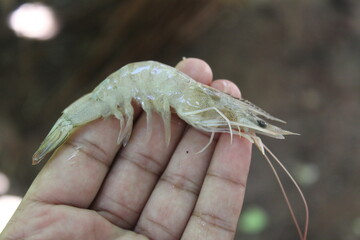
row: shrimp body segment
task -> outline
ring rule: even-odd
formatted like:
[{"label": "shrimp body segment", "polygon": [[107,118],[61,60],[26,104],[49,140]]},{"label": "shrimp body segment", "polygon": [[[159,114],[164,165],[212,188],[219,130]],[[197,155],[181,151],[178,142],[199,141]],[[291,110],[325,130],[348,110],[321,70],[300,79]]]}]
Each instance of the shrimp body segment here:
[{"label": "shrimp body segment", "polygon": [[283,122],[248,101],[236,98],[210,87],[197,82],[185,74],[174,68],[154,61],[146,61],[128,64],[109,76],[90,93],[80,98],[65,109],[63,113],[33,156],[33,164],[39,163],[46,155],[60,146],[71,134],[76,128],[99,118],[113,115],[119,120],[121,128],[118,139],[118,143],[126,144],[130,137],[132,129],[134,111],[132,101],[138,102],[147,115],[148,131],[152,113],[156,112],[162,116],[165,128],[165,142],[170,143],[170,125],[171,113],[174,112],[189,125],[204,131],[213,133],[228,133],[245,137],[257,145],[262,152],[264,151],[260,138],[255,135],[257,133],[280,139],[286,135],[294,133],[281,129],[265,121],[262,117],[272,120]]}]

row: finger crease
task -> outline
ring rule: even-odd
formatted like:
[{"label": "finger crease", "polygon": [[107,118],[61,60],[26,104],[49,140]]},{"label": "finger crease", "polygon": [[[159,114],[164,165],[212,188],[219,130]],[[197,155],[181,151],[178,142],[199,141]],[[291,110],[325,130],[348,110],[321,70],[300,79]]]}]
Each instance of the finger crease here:
[{"label": "finger crease", "polygon": [[148,161],[149,161],[153,163],[154,163],[154,166],[155,164],[157,168],[161,169],[162,167],[162,165],[159,160],[158,160],[154,158],[150,155],[144,154],[146,153],[139,152],[138,155],[140,155],[140,156]]},{"label": "finger crease", "polygon": [[235,233],[235,229],[234,228],[229,222],[224,219],[223,219],[218,216],[211,214],[202,213],[197,211],[194,211],[192,215],[193,216],[201,221],[214,227],[231,233]]},{"label": "finger crease", "polygon": [[[101,147],[97,144],[84,138],[82,138],[81,142],[86,144],[83,145],[87,145],[91,148],[95,149],[98,153],[102,155],[100,158],[101,159],[105,159],[109,156],[108,155],[107,151],[106,151]],[[74,142],[76,143],[76,141],[71,141]]]},{"label": "finger crease", "polygon": [[[118,224],[119,220],[125,223],[129,229],[133,225],[122,216],[115,213],[113,213],[105,209],[100,208],[96,210],[101,216],[105,218],[109,221],[116,225]],[[116,222],[113,222],[111,218],[115,218],[116,220]]]},{"label": "finger crease", "polygon": [[68,141],[63,144],[68,145],[76,151],[82,152],[84,154],[90,158],[99,162],[106,166],[108,169],[109,165],[109,162],[107,161],[108,157],[108,154],[98,145],[91,142],[87,140],[83,140],[79,141]]},{"label": "finger crease", "polygon": [[224,176],[219,175],[212,172],[209,172],[205,175],[209,177],[213,177],[219,179],[228,183],[234,184],[235,185],[243,189],[247,188],[246,187],[246,186],[244,182],[239,180],[235,180],[235,179],[230,177]]},{"label": "finger crease", "polygon": [[160,181],[162,181],[166,183],[171,185],[173,187],[183,191],[188,192],[196,196],[198,196],[199,195],[200,187],[197,183],[186,177],[182,175],[177,174],[173,174],[169,175],[168,174],[164,174],[160,179]]},{"label": "finger crease", "polygon": [[171,238],[175,240],[176,239],[178,239],[170,230],[169,228],[155,220],[152,219],[148,217],[146,217],[147,220],[157,226],[164,232],[168,234]]},{"label": "finger crease", "polygon": [[136,215],[140,215],[140,212],[134,209],[130,208],[127,204],[120,202],[117,201],[107,195],[104,196],[107,197],[111,202],[115,203],[115,204],[125,208],[126,209]]},{"label": "finger crease", "polygon": [[[141,153],[139,153],[137,154],[141,157],[138,158],[129,156],[129,155],[124,152],[126,151],[122,151],[120,154],[120,158],[122,158],[133,164],[144,171],[156,176],[157,178],[160,174],[160,167],[160,163],[159,163],[151,157]],[[154,167],[149,166],[150,165],[149,162],[151,163],[155,163],[156,167],[155,168],[158,168],[159,170],[158,171],[154,170]]]}]

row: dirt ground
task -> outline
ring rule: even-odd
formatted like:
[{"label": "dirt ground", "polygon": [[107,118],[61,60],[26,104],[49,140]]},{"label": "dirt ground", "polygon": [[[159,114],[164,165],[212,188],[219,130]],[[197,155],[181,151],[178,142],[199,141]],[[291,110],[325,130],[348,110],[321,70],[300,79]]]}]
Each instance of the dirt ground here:
[{"label": "dirt ground", "polygon": [[[16,37],[6,24],[7,15],[22,2],[9,0],[0,4],[0,170],[10,178],[11,186],[8,194],[23,196],[42,166],[31,166],[31,156],[63,109],[77,98],[97,85],[101,79],[127,62],[151,59],[173,65],[184,57],[197,57],[206,60],[213,69],[214,77],[230,79],[238,84],[243,96],[274,115],[287,121],[285,128],[301,134],[280,140],[263,137],[263,141],[280,159],[300,183],[310,207],[310,222],[309,239],[338,239],[351,240],[360,239],[359,227],[360,211],[360,147],[360,130],[355,123],[360,117],[360,0],[288,0],[224,1],[200,1],[196,5],[189,1],[155,1],[151,4],[144,1],[77,1],[53,0],[45,2],[54,7],[61,21],[61,29],[57,37],[48,41],[27,40]],[[265,229],[255,234],[238,231],[236,239],[297,239],[296,231],[271,170],[255,148],[244,208],[251,206],[259,206],[268,214],[269,222]],[[283,178],[296,210],[302,218],[303,209],[298,195],[288,179]],[[152,5],[163,4],[159,8]]]}]

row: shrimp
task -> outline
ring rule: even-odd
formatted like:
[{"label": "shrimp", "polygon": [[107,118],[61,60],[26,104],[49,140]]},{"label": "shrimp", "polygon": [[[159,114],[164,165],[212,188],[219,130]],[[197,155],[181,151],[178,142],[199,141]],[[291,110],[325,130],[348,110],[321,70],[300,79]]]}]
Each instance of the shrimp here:
[{"label": "shrimp", "polygon": [[[147,114],[147,132],[151,132],[150,124],[153,112],[159,113],[164,123],[165,141],[168,146],[170,139],[170,127],[171,113],[174,112],[188,124],[198,129],[211,133],[210,141],[200,152],[206,149],[212,141],[215,133],[229,133],[232,141],[233,135],[243,137],[254,143],[265,157],[273,170],[278,181],[301,239],[306,239],[308,224],[308,208],[304,197],[300,189],[290,174],[275,156],[262,142],[256,134],[260,134],[279,139],[283,139],[285,135],[297,135],[297,134],[280,128],[267,122],[262,118],[285,123],[285,122],[273,116],[246,100],[235,98],[227,94],[198,82],[173,67],[154,61],[146,61],[128,64],[111,74],[90,93],[85,95],[73,103],[64,110],[62,115],[57,121],[33,156],[33,165],[38,164],[46,155],[54,150],[67,140],[76,128],[102,117],[106,118],[113,115],[119,120],[121,129],[118,136],[117,143],[125,146],[130,138],[132,130],[134,110],[131,101],[138,103]],[[266,154],[265,149],[277,161],[296,186],[303,200],[306,211],[306,220],[304,230],[301,231],[289,201],[275,169]]]}]

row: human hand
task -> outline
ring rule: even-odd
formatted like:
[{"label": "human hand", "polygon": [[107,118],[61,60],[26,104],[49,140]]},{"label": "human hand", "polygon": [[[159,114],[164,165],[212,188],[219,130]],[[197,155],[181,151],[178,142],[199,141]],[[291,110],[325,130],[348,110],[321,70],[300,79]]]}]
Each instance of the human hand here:
[{"label": "human hand", "polygon": [[[158,240],[167,239],[233,239],[243,202],[251,155],[251,144],[244,138],[234,137],[231,145],[229,134],[220,134],[203,152],[196,154],[209,140],[209,135],[186,125],[183,121],[173,114],[171,122],[171,143],[166,148],[162,119],[154,113],[152,124],[152,134],[148,142],[146,138],[146,115],[137,109],[138,115],[131,138],[124,149],[116,143],[119,131],[119,122],[116,118],[100,119],[78,129],[65,144],[60,147],[46,164],[34,181],[16,212],[0,236],[0,239],[126,239],[133,240],[154,239]],[[225,80],[212,81],[212,73],[210,67],[204,62],[198,59],[187,59],[180,62],[177,68],[201,83],[206,84],[240,98],[240,91],[232,82]]]}]

